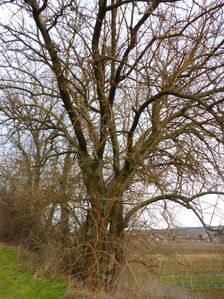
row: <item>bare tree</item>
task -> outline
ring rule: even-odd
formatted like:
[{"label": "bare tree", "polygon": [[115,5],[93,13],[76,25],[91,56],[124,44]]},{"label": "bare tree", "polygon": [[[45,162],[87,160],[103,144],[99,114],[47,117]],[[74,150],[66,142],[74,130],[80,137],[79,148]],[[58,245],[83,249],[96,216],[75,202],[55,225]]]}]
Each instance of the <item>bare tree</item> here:
[{"label": "bare tree", "polygon": [[[1,139],[1,144],[6,150],[1,152],[2,157],[1,161],[2,165],[2,190],[6,189],[4,198],[2,200],[2,213],[7,214],[6,210],[11,209],[11,213],[16,210],[16,215],[13,220],[6,216],[2,221],[2,231],[7,231],[8,236],[13,240],[12,236],[14,230],[16,240],[23,239],[25,243],[30,245],[35,246],[35,240],[39,240],[37,246],[40,246],[40,241],[46,240],[51,229],[55,236],[59,234],[61,240],[67,239],[68,231],[69,214],[68,201],[74,202],[74,189],[70,186],[74,180],[74,175],[69,175],[74,169],[72,162],[72,157],[74,154],[71,147],[60,132],[60,125],[54,117],[54,109],[58,109],[58,102],[49,98],[47,113],[35,106],[36,102],[25,104],[21,95],[17,94],[16,98],[9,96],[8,102],[2,102],[0,106],[2,130]],[[61,122],[66,114],[63,111],[58,112]],[[58,214],[54,221],[53,220],[53,215]],[[19,220],[22,225],[17,225]],[[9,228],[9,222],[13,223]],[[55,225],[61,221],[61,225]],[[21,230],[20,234],[17,233]]]},{"label": "bare tree", "polygon": [[[224,194],[222,189],[223,175],[224,107],[223,88],[223,2],[218,0],[206,2],[169,0],[140,1],[103,0],[86,2],[66,0],[42,0],[16,0],[1,2],[1,13],[7,12],[10,17],[1,23],[1,81],[2,99],[7,102],[10,98],[22,94],[24,98],[24,105],[31,105],[51,115],[48,104],[48,98],[60,99],[66,114],[66,118],[60,119],[61,107],[55,110],[54,117],[58,120],[59,130],[68,141],[76,155],[82,182],[85,186],[85,200],[80,202],[80,207],[85,210],[85,217],[76,233],[76,245],[73,258],[73,273],[95,286],[111,284],[124,261],[123,243],[125,230],[134,215],[147,205],[160,201],[172,201],[193,210],[203,223],[203,219],[194,205],[195,201],[208,194]],[[140,188],[144,185],[148,198],[132,198],[131,190]]]}]

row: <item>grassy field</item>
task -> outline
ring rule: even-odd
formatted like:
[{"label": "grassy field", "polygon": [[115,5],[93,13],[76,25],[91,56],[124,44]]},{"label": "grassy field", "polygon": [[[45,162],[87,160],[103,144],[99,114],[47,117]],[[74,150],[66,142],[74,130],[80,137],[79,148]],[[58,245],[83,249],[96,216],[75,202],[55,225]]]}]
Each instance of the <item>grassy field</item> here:
[{"label": "grassy field", "polygon": [[67,287],[65,281],[61,279],[51,279],[50,277],[38,278],[34,278],[32,269],[26,266],[20,264],[17,254],[16,249],[0,246],[0,299],[57,299],[62,298],[64,294]]},{"label": "grassy field", "polygon": [[139,238],[131,242],[129,259],[132,275],[138,286],[142,289],[146,288],[149,282],[157,283],[159,286],[176,289],[175,288],[186,290],[191,293],[190,298],[200,298],[196,296],[201,293],[203,298],[224,298],[224,244],[213,244],[204,242],[190,241],[191,240],[153,242],[152,240],[145,238]]},{"label": "grassy field", "polygon": [[156,274],[156,276],[161,283],[168,283],[171,285],[176,285],[182,287],[188,288],[192,290],[201,291],[205,291],[215,289],[224,291],[224,268],[221,262],[224,261],[224,255],[220,254],[198,254],[187,254],[179,255],[179,259],[175,259],[174,257],[163,257],[161,262],[160,257],[157,257],[161,267]]},{"label": "grassy field", "polygon": [[99,296],[90,292],[82,287],[75,284],[67,289],[67,284],[63,279],[51,278],[48,274],[41,278],[37,278],[32,269],[25,263],[21,263],[16,249],[0,246],[0,299],[75,299],[94,299],[168,299],[224,299],[224,245],[217,245],[206,243],[199,243],[191,241],[172,242],[164,241],[160,243],[152,241],[146,238],[138,239],[133,240],[127,250],[129,254],[127,265],[120,278],[114,294],[110,296],[102,293]]}]

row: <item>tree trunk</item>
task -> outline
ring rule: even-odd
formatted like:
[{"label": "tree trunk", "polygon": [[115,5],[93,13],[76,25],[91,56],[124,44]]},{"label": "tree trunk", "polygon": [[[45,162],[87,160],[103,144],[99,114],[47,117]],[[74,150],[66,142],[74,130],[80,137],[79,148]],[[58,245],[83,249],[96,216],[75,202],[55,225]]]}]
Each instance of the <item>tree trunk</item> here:
[{"label": "tree trunk", "polygon": [[68,205],[68,200],[66,200],[66,196],[62,199],[64,200],[60,205],[61,212],[60,227],[61,240],[64,244],[65,243],[68,241],[69,232],[70,234],[69,221],[70,213]]},{"label": "tree trunk", "polygon": [[114,198],[107,198],[103,200],[104,206],[102,203],[102,198],[97,201],[101,201],[101,208],[90,208],[87,213],[85,222],[79,233],[79,240],[77,246],[78,250],[75,250],[73,258],[74,260],[74,266],[72,272],[85,283],[90,287],[95,289],[102,288],[109,290],[115,281],[124,263],[124,248],[123,250],[124,241],[123,210],[122,197],[119,197]]}]

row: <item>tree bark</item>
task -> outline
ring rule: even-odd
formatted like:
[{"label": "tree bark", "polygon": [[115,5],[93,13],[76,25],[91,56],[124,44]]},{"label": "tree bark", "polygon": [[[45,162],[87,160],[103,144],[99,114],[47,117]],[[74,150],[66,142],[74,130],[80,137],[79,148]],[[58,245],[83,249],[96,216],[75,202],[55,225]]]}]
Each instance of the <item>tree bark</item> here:
[{"label": "tree bark", "polygon": [[97,207],[91,206],[88,211],[86,217],[85,222],[79,233],[79,239],[77,245],[78,250],[75,250],[73,258],[74,262],[73,273],[75,275],[83,281],[88,284],[88,286],[95,289],[100,288],[110,289],[116,279],[119,272],[124,264],[124,251],[123,247],[124,243],[123,208],[123,204],[122,199],[123,195],[114,193],[116,196],[110,197],[111,192],[106,192],[107,196],[100,196],[97,198],[91,199],[92,202],[98,202],[99,206]]}]

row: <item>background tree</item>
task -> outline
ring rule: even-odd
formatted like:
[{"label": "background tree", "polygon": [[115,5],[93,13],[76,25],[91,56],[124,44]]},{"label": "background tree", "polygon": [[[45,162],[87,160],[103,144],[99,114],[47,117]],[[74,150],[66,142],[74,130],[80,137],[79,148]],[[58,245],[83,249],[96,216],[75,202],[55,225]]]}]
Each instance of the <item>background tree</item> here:
[{"label": "background tree", "polygon": [[[85,189],[79,202],[77,211],[82,211],[82,216],[76,223],[74,249],[72,258],[73,272],[83,280],[97,287],[102,283],[105,287],[112,282],[124,261],[123,243],[125,230],[134,215],[147,205],[160,201],[172,201],[193,210],[203,223],[203,219],[196,207],[196,200],[207,194],[223,194],[222,188],[223,178],[223,135],[224,129],[223,100],[223,5],[222,1],[216,0],[201,3],[170,0],[138,1],[103,0],[86,3],[76,1],[26,0],[2,1],[1,10],[10,15],[1,25],[1,82],[2,100],[6,102],[23,94],[23,105],[33,107],[55,118],[59,126],[58,130],[70,145],[72,152],[76,154],[75,167],[80,169],[80,182]],[[133,198],[132,191],[142,189],[143,184],[146,191],[141,198]],[[51,111],[48,104],[59,100],[62,105]],[[61,119],[61,110],[67,114]],[[65,161],[64,176],[67,168]]]},{"label": "background tree", "polygon": [[[58,108],[57,101],[53,101],[49,97],[47,112],[39,107],[36,102],[26,104],[19,93],[16,98],[9,96],[8,101],[0,104],[2,130],[1,143],[5,151],[1,150],[2,158],[2,192],[6,193],[2,202],[2,213],[5,214],[1,226],[4,229],[0,236],[4,239],[3,234],[10,240],[15,239],[35,247],[40,246],[42,242],[46,241],[49,236],[49,230],[54,236],[62,241],[67,237],[68,230],[69,214],[68,202],[74,202],[74,177],[78,172],[74,170],[72,161],[73,153],[70,145],[66,140],[60,127],[60,121],[62,121],[65,115],[63,111],[58,112],[59,121],[54,115],[54,109]],[[7,209],[12,210],[17,214],[12,221],[7,215]],[[35,244],[37,240],[39,244]]]}]

